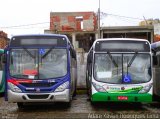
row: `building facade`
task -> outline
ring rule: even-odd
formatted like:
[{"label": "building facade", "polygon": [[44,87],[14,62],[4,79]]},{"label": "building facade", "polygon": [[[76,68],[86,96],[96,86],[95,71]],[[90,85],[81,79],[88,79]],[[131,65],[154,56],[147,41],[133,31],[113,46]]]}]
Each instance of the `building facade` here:
[{"label": "building facade", "polygon": [[88,52],[90,47],[95,39],[96,39],[98,35],[97,32],[97,16],[94,12],[90,12],[90,11],[88,12],[51,12],[50,15],[50,26],[49,30],[45,30],[45,33],[51,33],[66,34],[69,38],[74,46],[77,50],[83,50],[86,52]]},{"label": "building facade", "polygon": [[97,18],[95,13],[93,12],[51,12],[50,15],[50,30],[58,32],[59,31],[95,31],[97,28]]},{"label": "building facade", "polygon": [[0,32],[0,49],[4,49],[6,46],[8,42],[7,34],[5,32],[1,31]]}]

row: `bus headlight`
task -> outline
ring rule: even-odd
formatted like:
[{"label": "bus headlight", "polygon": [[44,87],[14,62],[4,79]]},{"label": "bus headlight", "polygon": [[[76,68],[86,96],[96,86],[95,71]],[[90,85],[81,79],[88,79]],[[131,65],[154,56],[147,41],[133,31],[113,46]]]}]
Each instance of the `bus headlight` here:
[{"label": "bus headlight", "polygon": [[104,87],[101,86],[93,82],[92,83],[95,89],[99,92],[106,92],[106,89],[105,91]]},{"label": "bus headlight", "polygon": [[56,89],[54,92],[61,92],[65,90],[65,89],[69,87],[69,81],[68,81],[64,83],[57,88]]},{"label": "bus headlight", "polygon": [[13,84],[9,82],[8,81],[8,86],[13,92],[17,92],[18,93],[22,92],[20,88]]},{"label": "bus headlight", "polygon": [[145,93],[149,92],[150,88],[151,90],[152,84],[149,84],[145,86],[138,92],[141,93]]}]

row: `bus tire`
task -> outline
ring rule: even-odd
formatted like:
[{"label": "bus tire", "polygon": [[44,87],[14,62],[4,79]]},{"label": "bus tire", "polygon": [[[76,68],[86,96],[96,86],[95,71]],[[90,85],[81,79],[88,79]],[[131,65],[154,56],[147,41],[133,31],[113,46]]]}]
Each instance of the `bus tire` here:
[{"label": "bus tire", "polygon": [[142,103],[140,102],[134,102],[134,106],[137,107],[141,107],[142,105]]},{"label": "bus tire", "polygon": [[73,97],[75,97],[77,93],[76,91],[77,83],[77,79],[75,82],[75,86],[73,94]]},{"label": "bus tire", "polygon": [[23,109],[24,107],[24,103],[22,102],[17,102],[17,105],[19,109]]},{"label": "bus tire", "polygon": [[91,101],[90,102],[92,106],[96,106],[97,104],[97,102]]},{"label": "bus tire", "polygon": [[75,97],[77,93],[76,92],[76,87],[73,93],[73,97]]},{"label": "bus tire", "polygon": [[91,92],[92,94],[91,89],[89,89],[88,91],[88,95],[90,102],[91,100],[91,94],[92,96]]},{"label": "bus tire", "polygon": [[69,107],[71,107],[71,101],[67,102],[66,101],[66,106]]}]

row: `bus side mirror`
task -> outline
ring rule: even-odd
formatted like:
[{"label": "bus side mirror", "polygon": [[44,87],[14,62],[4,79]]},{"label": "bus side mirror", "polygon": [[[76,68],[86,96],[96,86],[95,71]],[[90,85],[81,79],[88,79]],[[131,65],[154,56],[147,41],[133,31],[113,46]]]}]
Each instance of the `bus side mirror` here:
[{"label": "bus side mirror", "polygon": [[87,60],[88,63],[92,63],[93,55],[92,53],[88,55]]},{"label": "bus side mirror", "polygon": [[155,56],[152,56],[153,60],[153,65],[158,65],[158,60],[157,56],[153,55]]},{"label": "bus side mirror", "polygon": [[70,48],[70,51],[72,58],[76,59],[76,52],[74,50]]}]

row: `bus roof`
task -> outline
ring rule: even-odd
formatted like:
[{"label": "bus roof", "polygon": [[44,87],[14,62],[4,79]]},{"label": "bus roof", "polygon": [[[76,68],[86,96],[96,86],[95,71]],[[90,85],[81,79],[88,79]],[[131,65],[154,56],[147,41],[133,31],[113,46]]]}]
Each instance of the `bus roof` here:
[{"label": "bus roof", "polygon": [[[126,41],[130,41],[132,44],[132,42],[136,42],[141,41],[141,45],[143,41],[144,42],[148,42],[147,43],[149,46],[147,46],[148,51],[147,52],[150,50],[150,43],[148,40],[144,39],[130,38],[102,38],[104,39],[99,39],[95,40],[92,46],[89,51],[90,52],[93,48],[95,51],[96,43],[98,42],[102,42],[109,41],[106,45],[108,44],[109,45],[108,43],[110,42],[111,43],[113,41],[117,41],[114,43],[118,42],[122,44],[123,44],[123,40],[125,44],[126,43],[128,42]],[[146,48],[142,50],[140,47],[143,47],[139,45],[139,51],[140,49],[144,52],[146,49]],[[107,46],[109,47],[105,46],[106,47],[105,50],[106,50],[111,47]],[[134,48],[135,50],[136,48],[136,46],[134,46]],[[99,47],[100,49],[100,47],[99,45],[96,49]],[[133,50],[134,49],[131,49],[129,50]],[[129,49],[129,48],[128,46],[128,51]],[[121,47],[120,50],[122,50]],[[102,48],[101,49],[102,51]]]},{"label": "bus roof", "polygon": [[132,38],[104,38],[102,39],[98,39],[94,41],[96,42],[97,41],[101,41],[114,40],[123,40],[121,41],[125,40],[129,40],[133,41],[131,40],[138,41],[146,41],[150,42],[148,40],[144,39]]},{"label": "bus roof", "polygon": [[26,35],[26,37],[33,36],[55,36],[68,37],[66,35],[58,34],[25,34],[23,35],[16,35],[12,36],[12,38],[15,37],[23,37],[21,36],[25,37]]},{"label": "bus roof", "polygon": [[122,41],[126,40],[135,41],[145,41],[149,43],[149,41],[145,39],[141,39],[133,38],[105,38],[101,39],[98,39],[94,41],[93,45],[97,44],[96,43],[96,42],[101,41],[106,41],[113,40],[117,40],[121,41],[122,39]]},{"label": "bus roof", "polygon": [[[12,47],[27,46],[27,45],[29,46],[33,45],[31,46],[38,46],[42,45],[40,46],[44,45],[51,46],[55,45],[62,46],[67,46],[67,44],[68,42],[71,46],[72,44],[71,45],[70,41],[66,35],[58,34],[27,34],[25,35],[16,35],[12,37],[10,41],[9,46]],[[64,37],[65,39],[65,40],[63,39]],[[63,40],[60,40],[61,39]]]}]

